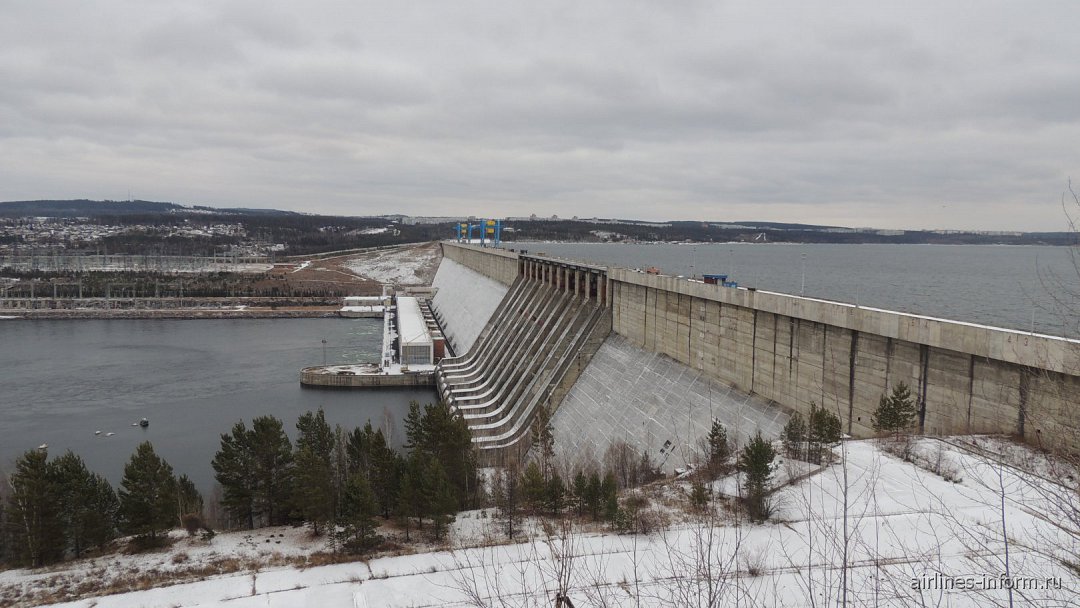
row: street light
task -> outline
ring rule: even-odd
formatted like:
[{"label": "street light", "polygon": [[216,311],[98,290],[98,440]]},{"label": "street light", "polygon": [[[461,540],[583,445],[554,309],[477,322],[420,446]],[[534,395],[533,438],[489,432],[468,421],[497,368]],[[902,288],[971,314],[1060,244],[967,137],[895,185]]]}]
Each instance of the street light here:
[{"label": "street light", "polygon": [[800,296],[804,296],[805,284],[805,272],[806,260],[807,256],[806,253],[802,253],[801,255],[802,265],[802,272],[800,292]]},{"label": "street light", "polygon": [[323,359],[323,364],[324,368],[327,364],[326,349],[327,340],[326,339],[322,339],[321,341],[322,345]]}]

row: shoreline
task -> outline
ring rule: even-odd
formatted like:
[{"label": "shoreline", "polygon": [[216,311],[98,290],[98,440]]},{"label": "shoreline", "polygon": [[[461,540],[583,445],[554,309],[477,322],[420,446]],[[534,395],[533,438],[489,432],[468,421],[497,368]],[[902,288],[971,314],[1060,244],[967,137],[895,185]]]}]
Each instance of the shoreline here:
[{"label": "shoreline", "polygon": [[241,310],[217,309],[186,309],[128,310],[84,309],[80,310],[46,309],[34,310],[0,309],[0,321],[39,320],[129,319],[176,319],[199,320],[270,318],[341,318],[336,310],[327,310],[321,307],[306,309],[245,309]]}]

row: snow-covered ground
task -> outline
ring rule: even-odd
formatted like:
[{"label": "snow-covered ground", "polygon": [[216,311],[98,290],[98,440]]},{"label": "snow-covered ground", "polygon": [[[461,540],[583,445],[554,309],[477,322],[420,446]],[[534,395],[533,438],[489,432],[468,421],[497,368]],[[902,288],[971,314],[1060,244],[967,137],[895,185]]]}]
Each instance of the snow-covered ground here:
[{"label": "snow-covered ground", "polygon": [[359,276],[373,280],[383,284],[398,285],[427,285],[430,279],[426,277],[438,261],[439,251],[437,247],[408,245],[389,249],[380,250],[374,255],[367,255],[346,261],[344,265],[351,272]]},{"label": "snow-covered ground", "polygon": [[[246,560],[261,555],[267,564],[164,588],[86,599],[66,605],[129,608],[145,606],[529,606],[552,605],[562,570],[565,590],[576,606],[809,606],[909,606],[1009,606],[1006,590],[969,587],[999,585],[1006,571],[1020,586],[1049,585],[1049,589],[1015,591],[1015,605],[1076,606],[1080,591],[1080,575],[1062,564],[1080,557],[1080,539],[1054,497],[1054,484],[945,443],[925,439],[916,444],[924,469],[886,453],[871,441],[851,441],[838,450],[844,461],[772,494],[778,515],[767,524],[749,524],[734,519],[725,509],[711,516],[677,518],[669,528],[645,536],[590,532],[545,534],[533,521],[533,540],[521,544],[478,546],[491,542],[491,513],[473,512],[460,515],[454,527],[453,550],[376,558],[369,561],[304,568],[288,564],[288,558],[313,549],[303,530],[279,529],[217,536],[208,546],[185,540],[169,553],[111,557],[67,566],[69,579],[106,579],[132,571],[162,571],[232,555]],[[59,573],[16,571],[0,574],[0,589],[49,585]],[[670,482],[664,491],[679,493],[682,482]],[[174,564],[178,550],[187,558]],[[803,472],[792,466],[788,475]]]}]

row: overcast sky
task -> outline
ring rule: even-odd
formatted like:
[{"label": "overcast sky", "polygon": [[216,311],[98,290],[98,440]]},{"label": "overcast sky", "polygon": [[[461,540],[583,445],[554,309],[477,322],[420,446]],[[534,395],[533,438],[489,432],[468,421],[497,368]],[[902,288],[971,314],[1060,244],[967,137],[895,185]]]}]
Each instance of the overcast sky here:
[{"label": "overcast sky", "polygon": [[557,1],[201,2],[0,0],[0,200],[59,198],[139,199],[219,206],[269,207],[332,214],[543,215],[653,219],[768,220],[878,227],[1055,230],[1065,227],[1060,199],[1070,177],[1080,180],[1080,2],[896,2]]}]

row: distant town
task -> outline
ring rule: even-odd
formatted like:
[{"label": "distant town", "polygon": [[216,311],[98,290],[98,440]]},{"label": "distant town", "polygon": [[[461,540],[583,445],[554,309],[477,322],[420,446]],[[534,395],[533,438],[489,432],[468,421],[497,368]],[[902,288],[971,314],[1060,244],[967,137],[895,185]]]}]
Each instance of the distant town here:
[{"label": "distant town", "polygon": [[[351,217],[313,215],[262,209],[226,209],[142,201],[79,201],[25,201],[0,203],[0,256],[71,254],[181,255],[276,258],[451,238],[456,224],[476,219],[465,216],[411,216],[396,214]],[[902,230],[747,221],[684,221],[652,222],[618,218],[537,216],[502,217],[502,241],[643,242],[855,243],[942,244],[1076,245],[1078,235],[1068,232],[969,231],[955,230]]]}]

